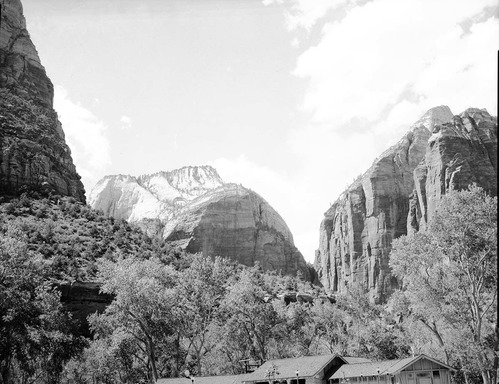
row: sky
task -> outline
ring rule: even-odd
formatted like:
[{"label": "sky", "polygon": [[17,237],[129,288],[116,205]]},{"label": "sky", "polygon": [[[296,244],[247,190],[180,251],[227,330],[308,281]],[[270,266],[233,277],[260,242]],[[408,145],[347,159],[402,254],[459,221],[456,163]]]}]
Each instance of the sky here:
[{"label": "sky", "polygon": [[193,165],[213,165],[226,182],[237,182],[257,192],[274,207],[290,227],[296,246],[310,263],[319,244],[319,227],[325,211],[357,176],[367,170],[377,156],[400,139],[415,121],[430,108],[447,104],[456,115],[471,107],[484,108],[497,117],[497,51],[499,47],[499,0],[35,0],[22,0],[28,29],[55,89],[54,106],[58,113],[78,171],[88,194],[97,181],[109,174],[141,175]]}]

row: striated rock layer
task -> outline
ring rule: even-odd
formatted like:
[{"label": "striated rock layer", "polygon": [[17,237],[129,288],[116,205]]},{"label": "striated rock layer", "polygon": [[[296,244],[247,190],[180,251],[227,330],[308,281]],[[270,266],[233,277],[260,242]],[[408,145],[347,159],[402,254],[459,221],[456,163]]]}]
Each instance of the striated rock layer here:
[{"label": "striated rock layer", "polygon": [[453,189],[458,190],[467,188],[470,184],[475,183],[493,196],[497,195],[497,118],[493,117],[485,110],[471,108],[453,118],[450,122],[435,127],[429,140],[426,154],[424,159],[414,171],[414,183],[415,187],[408,220],[408,233],[424,229],[431,220],[441,197]]},{"label": "striated rock layer", "polygon": [[227,257],[247,266],[253,266],[257,260],[265,270],[271,270],[293,275],[299,271],[305,278],[309,279],[309,272],[304,258],[294,245],[292,234],[282,218],[264,199],[254,192],[235,184],[225,184],[213,167],[185,167],[177,170],[136,177],[120,175],[106,177],[97,183],[90,194],[89,203],[94,209],[100,209],[107,215],[137,223],[150,234],[158,233],[174,245],[193,253],[201,252],[206,255]]},{"label": "striated rock layer", "polygon": [[20,0],[4,0],[2,6],[0,29],[0,194],[17,194],[25,190],[35,189],[74,197],[83,202],[85,201],[84,188],[74,166],[69,148],[66,144],[61,125],[53,108],[53,85],[47,76],[27,31]]},{"label": "striated rock layer", "polygon": [[383,302],[398,285],[396,279],[391,275],[389,265],[389,255],[393,239],[407,233],[407,220],[409,215],[411,195],[414,189],[413,172],[424,157],[431,130],[437,125],[453,119],[449,107],[441,106],[428,111],[409,131],[398,143],[383,153],[364,174],[345,191],[326,213],[320,228],[320,244],[316,254],[315,267],[320,281],[327,290],[333,293],[344,293],[350,289],[360,289],[368,293],[372,301]]}]

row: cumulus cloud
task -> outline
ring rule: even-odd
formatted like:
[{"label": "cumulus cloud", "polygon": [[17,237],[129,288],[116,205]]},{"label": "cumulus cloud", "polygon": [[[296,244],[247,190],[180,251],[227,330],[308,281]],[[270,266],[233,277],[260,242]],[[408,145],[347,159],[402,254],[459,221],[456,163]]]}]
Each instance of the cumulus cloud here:
[{"label": "cumulus cloud", "polygon": [[[430,7],[419,0],[377,0],[353,7],[341,20],[324,23],[320,42],[303,53],[298,60],[293,74],[309,80],[309,87],[302,106],[313,114],[313,124],[329,124],[332,129],[343,129],[354,121],[357,128],[363,127],[367,129],[385,119],[398,104],[413,104],[411,110],[420,114],[434,105],[447,104],[458,112],[469,106],[485,107],[495,114],[495,53],[499,45],[499,22],[494,16],[483,21],[483,10],[495,2],[491,0],[464,1],[446,0],[434,0]],[[320,18],[321,13],[305,12],[299,22],[305,25]],[[481,15],[482,19],[473,23],[467,32],[462,24],[472,20],[477,15]],[[413,112],[404,123],[410,123],[415,116]],[[308,3],[312,0],[301,0],[297,3]],[[302,4],[300,9],[307,10]]]},{"label": "cumulus cloud", "polygon": [[91,111],[80,104],[73,101],[69,98],[68,93],[62,86],[55,86],[54,107],[57,112],[65,133],[67,143],[71,149],[73,160],[81,177],[87,193],[95,184],[105,172],[106,167],[110,165],[110,149],[109,142],[106,136],[107,126],[95,116]]},{"label": "cumulus cloud", "polygon": [[[294,29],[320,28],[321,34],[313,44],[299,56],[293,74],[308,81],[308,88],[303,99],[302,107],[311,117],[307,125],[288,134],[286,145],[295,155],[301,164],[291,185],[308,199],[308,211],[299,213],[303,219],[319,224],[324,211],[357,176],[367,170],[377,156],[400,139],[412,124],[418,120],[428,109],[440,105],[448,105],[456,115],[469,107],[487,108],[490,113],[496,115],[496,53],[499,46],[499,20],[490,12],[496,0],[459,1],[451,0],[435,0],[430,3],[418,0],[330,1],[306,0],[291,0],[285,3],[291,42],[297,38]],[[304,227],[295,240],[309,250],[317,248],[318,239]],[[301,41],[302,46],[311,42]]]}]

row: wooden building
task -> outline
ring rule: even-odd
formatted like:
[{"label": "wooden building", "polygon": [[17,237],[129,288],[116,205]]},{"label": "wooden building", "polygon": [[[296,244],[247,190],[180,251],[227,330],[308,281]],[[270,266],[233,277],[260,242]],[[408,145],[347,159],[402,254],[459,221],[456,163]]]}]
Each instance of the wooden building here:
[{"label": "wooden building", "polygon": [[450,372],[454,369],[449,366],[423,354],[418,356],[402,359],[384,361],[343,365],[329,377],[328,384],[450,384]]},{"label": "wooden building", "polygon": [[158,380],[156,384],[211,384],[241,384],[247,375],[248,374],[243,374],[239,375],[215,376],[208,376],[188,378],[174,378],[162,379]]},{"label": "wooden building", "polygon": [[334,354],[319,356],[305,356],[297,358],[293,358],[270,360],[265,363],[244,379],[243,384],[267,384],[271,382],[275,384],[324,384],[329,376],[333,374],[338,368],[345,364],[369,362],[369,360],[362,358],[344,357]]},{"label": "wooden building", "polygon": [[295,358],[269,360],[251,373],[240,375],[185,378],[160,379],[156,384],[286,384],[450,384],[450,372],[454,369],[449,366],[425,355],[421,355],[408,358],[374,362],[364,358],[347,357],[334,354],[319,356],[306,356]]}]

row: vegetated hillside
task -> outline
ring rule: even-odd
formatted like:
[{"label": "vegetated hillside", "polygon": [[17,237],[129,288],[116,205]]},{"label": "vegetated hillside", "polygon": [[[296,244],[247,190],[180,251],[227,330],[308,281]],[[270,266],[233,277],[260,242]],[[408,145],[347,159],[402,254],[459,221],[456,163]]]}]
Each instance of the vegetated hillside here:
[{"label": "vegetated hillside", "polygon": [[0,197],[0,236],[10,233],[24,240],[28,245],[29,249],[42,255],[46,262],[51,264],[54,279],[61,281],[94,281],[97,269],[96,262],[99,258],[114,259],[120,254],[124,256],[139,255],[145,259],[154,255],[168,262],[174,261],[175,257],[173,249],[162,240],[158,238],[152,238],[143,233],[140,229],[129,224],[125,221],[106,217],[100,212],[95,210],[71,197],[62,197],[57,195],[41,198],[36,194],[22,194],[19,198]]}]

